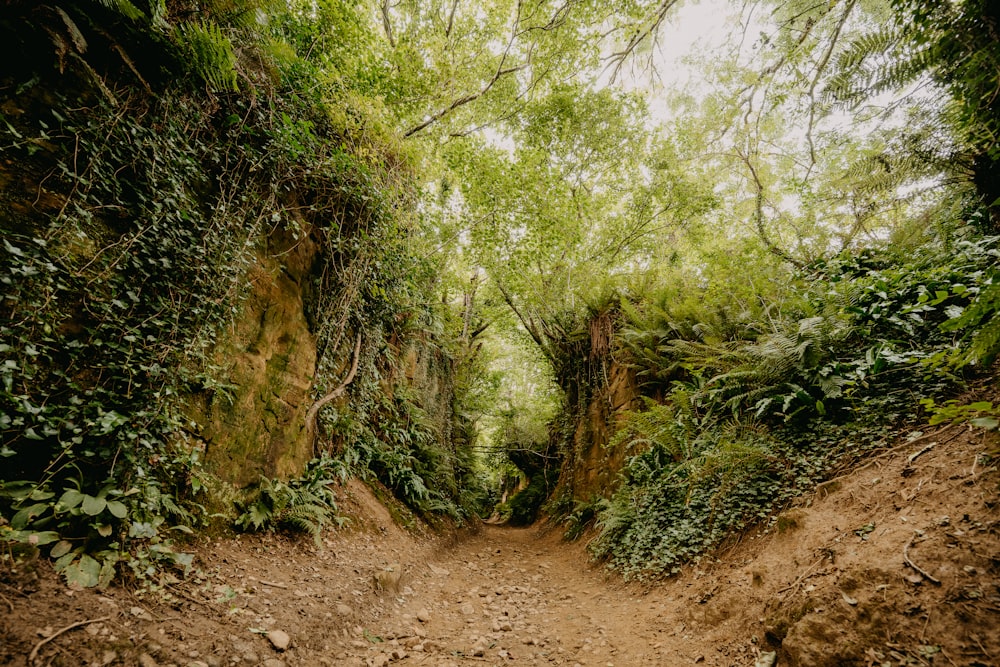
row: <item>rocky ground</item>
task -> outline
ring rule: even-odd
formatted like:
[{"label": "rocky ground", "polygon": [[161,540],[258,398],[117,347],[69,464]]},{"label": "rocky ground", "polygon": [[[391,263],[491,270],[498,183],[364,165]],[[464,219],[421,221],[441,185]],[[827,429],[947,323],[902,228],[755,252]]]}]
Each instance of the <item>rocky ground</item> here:
[{"label": "rocky ground", "polygon": [[752,533],[672,579],[647,585],[626,584],[589,561],[581,543],[567,544],[553,527],[520,529],[492,526],[445,535],[403,531],[360,482],[342,489],[343,507],[354,517],[353,528],[327,533],[319,550],[311,540],[274,536],[228,536],[197,543],[198,571],[187,579],[128,589],[75,591],[65,588],[46,561],[37,559],[15,566],[6,558],[0,575],[0,663],[10,665],[188,667],[354,665],[566,665],[627,667],[632,665],[985,666],[1000,665],[1000,520],[996,442],[962,427],[951,427],[899,446],[825,486],[784,513],[773,527]]}]

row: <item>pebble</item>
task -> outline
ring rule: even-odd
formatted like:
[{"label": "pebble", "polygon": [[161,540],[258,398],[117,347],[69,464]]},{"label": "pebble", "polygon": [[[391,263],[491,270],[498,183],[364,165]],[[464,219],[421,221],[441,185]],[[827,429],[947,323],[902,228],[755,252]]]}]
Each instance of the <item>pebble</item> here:
[{"label": "pebble", "polygon": [[139,655],[138,660],[140,667],[159,667],[157,661],[148,654],[147,653],[143,653]]},{"label": "pebble", "polygon": [[276,650],[280,651],[284,651],[288,649],[290,645],[290,638],[288,634],[281,630],[272,630],[267,633],[268,639]]},{"label": "pebble", "polygon": [[425,608],[421,608],[416,614],[417,620],[422,623],[428,623],[430,620],[430,612]]},{"label": "pebble", "polygon": [[153,616],[147,611],[138,606],[134,606],[130,608],[130,613],[141,620],[150,622],[154,620]]}]

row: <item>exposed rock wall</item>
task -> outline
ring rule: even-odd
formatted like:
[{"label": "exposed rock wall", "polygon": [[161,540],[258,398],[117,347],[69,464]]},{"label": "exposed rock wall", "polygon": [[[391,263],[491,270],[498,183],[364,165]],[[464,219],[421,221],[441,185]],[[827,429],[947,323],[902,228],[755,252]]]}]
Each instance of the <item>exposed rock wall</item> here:
[{"label": "exposed rock wall", "polygon": [[206,444],[206,461],[215,473],[238,486],[250,485],[262,476],[287,478],[299,474],[313,455],[313,445],[307,437],[304,420],[311,403],[310,393],[316,368],[317,355],[316,340],[305,315],[312,270],[318,254],[317,245],[308,237],[296,239],[279,230],[272,233],[265,252],[247,276],[249,293],[227,339],[221,342],[214,354],[219,374],[217,381],[225,386],[195,408],[195,421],[201,425],[201,436]]},{"label": "exposed rock wall", "polygon": [[624,411],[636,408],[641,400],[634,372],[625,364],[611,360],[607,366],[607,383],[596,390],[583,411],[577,415],[571,441],[572,453],[564,463],[556,494],[569,492],[574,500],[587,500],[596,495],[608,495],[617,486],[617,476],[624,462],[626,453],[623,446],[611,448],[609,444],[614,433],[616,424]]}]

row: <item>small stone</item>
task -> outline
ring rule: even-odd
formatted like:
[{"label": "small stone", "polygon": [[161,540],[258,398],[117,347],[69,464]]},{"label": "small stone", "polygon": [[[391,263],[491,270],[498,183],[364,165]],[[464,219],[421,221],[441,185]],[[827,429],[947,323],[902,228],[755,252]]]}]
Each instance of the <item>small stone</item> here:
[{"label": "small stone", "polygon": [[354,612],[351,607],[342,603],[336,604],[336,611],[339,615],[348,617],[353,616]]},{"label": "small stone", "polygon": [[284,651],[288,649],[290,645],[290,638],[288,634],[281,630],[272,630],[267,633],[268,639],[276,650],[280,651]]},{"label": "small stone", "polygon": [[466,616],[473,616],[476,612],[475,607],[470,603],[463,603],[460,608],[461,613]]},{"label": "small stone", "polygon": [[758,657],[755,663],[754,667],[774,667],[777,657],[777,652],[762,652]]},{"label": "small stone", "polygon": [[139,655],[138,660],[140,667],[159,667],[157,661],[148,654],[147,653],[143,653]]},{"label": "small stone", "polygon": [[417,620],[422,623],[428,623],[430,620],[430,615],[429,611],[425,608],[421,608],[416,615]]},{"label": "small stone", "polygon": [[151,614],[140,607],[134,606],[130,608],[130,613],[141,620],[148,621],[152,621],[154,620]]}]

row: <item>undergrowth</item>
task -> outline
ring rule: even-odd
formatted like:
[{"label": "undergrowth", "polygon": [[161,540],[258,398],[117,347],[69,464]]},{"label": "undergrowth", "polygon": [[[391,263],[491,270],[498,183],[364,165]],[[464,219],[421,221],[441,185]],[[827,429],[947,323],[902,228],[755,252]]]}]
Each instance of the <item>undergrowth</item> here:
[{"label": "undergrowth", "polygon": [[[631,319],[622,335],[650,396],[643,409],[628,413],[608,447],[625,447],[629,454],[616,492],[575,506],[569,514],[569,536],[579,536],[588,524],[598,529],[589,550],[630,579],[677,573],[683,564],[695,561],[733,533],[770,520],[787,503],[854,458],[883,446],[921,421],[921,403],[931,410],[931,422],[965,418],[984,428],[995,428],[994,406],[983,402],[961,407],[954,402],[934,403],[957,394],[965,378],[981,367],[969,363],[968,345],[983,338],[983,317],[970,318],[966,313],[978,307],[978,296],[993,289],[998,241],[964,226],[954,233],[943,232],[907,254],[878,249],[847,255],[810,267],[797,284],[801,297],[757,325],[744,329],[751,337],[727,339],[703,335],[711,328],[673,321],[664,309],[643,310],[642,304],[625,304]],[[690,332],[693,336],[679,339],[676,332]]]},{"label": "undergrowth", "polygon": [[[323,53],[298,55],[286,48],[273,60],[264,49],[309,28],[298,15],[276,13],[267,25],[201,10],[195,24],[160,7],[155,16],[127,3],[83,3],[65,12],[0,17],[4,53],[28,52],[2,76],[9,100],[0,119],[0,148],[5,166],[0,174],[0,287],[0,539],[42,547],[73,585],[104,585],[118,572],[145,578],[158,567],[188,568],[191,558],[174,539],[212,520],[220,502],[207,491],[218,485],[203,463],[205,445],[191,411],[191,402],[231,401],[233,388],[215,356],[241,314],[254,266],[271,252],[276,235],[319,248],[303,292],[303,309],[318,348],[314,391],[320,395],[339,380],[355,334],[363,334],[362,366],[345,403],[321,413],[317,451],[341,453],[339,469],[325,457],[294,480],[266,478],[235,507],[220,508],[243,529],[293,528],[314,534],[338,521],[329,472],[374,473],[410,504],[430,514],[465,516],[469,461],[451,442],[451,393],[434,419],[421,418],[421,396],[386,399],[408,383],[392,348],[440,345],[419,330],[439,316],[426,292],[433,286],[434,268],[411,249],[413,184],[408,158],[374,112],[361,114],[323,71],[334,65]],[[436,372],[446,378],[453,367],[445,351]]]}]

